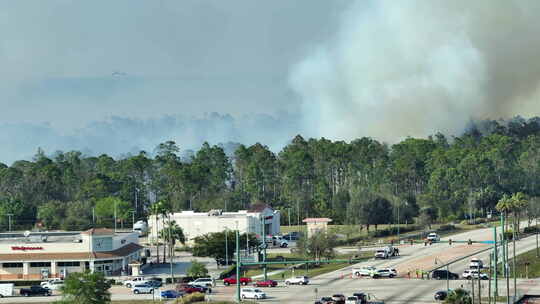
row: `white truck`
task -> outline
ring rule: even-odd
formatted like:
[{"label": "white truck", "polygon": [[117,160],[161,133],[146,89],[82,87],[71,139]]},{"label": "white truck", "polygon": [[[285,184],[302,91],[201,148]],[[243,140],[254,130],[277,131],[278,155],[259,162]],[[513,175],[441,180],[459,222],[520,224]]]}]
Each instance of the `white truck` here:
[{"label": "white truck", "polygon": [[379,250],[376,250],[375,255],[374,254],[375,259],[386,259],[388,258],[396,255],[396,251],[394,247],[390,246],[388,246],[384,248]]},{"label": "white truck", "polygon": [[132,288],[133,286],[143,284],[150,280],[149,279],[144,277],[133,277],[123,282],[123,285],[128,288]]},{"label": "white truck", "polygon": [[142,221],[137,221],[133,226],[133,231],[139,233],[139,236],[143,236],[147,234],[148,232],[148,226],[146,222]]},{"label": "white truck", "polygon": [[10,297],[14,295],[14,284],[12,283],[8,283],[4,284],[0,284],[0,298],[6,297]]}]

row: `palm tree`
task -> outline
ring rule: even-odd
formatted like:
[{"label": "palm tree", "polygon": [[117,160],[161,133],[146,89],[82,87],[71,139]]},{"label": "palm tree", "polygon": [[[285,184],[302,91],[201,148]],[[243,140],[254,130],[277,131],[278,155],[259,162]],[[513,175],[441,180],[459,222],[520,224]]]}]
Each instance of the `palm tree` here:
[{"label": "palm tree", "polygon": [[444,303],[449,304],[471,304],[472,302],[471,296],[469,294],[466,290],[459,288],[457,289],[449,292],[447,298],[445,299]]},{"label": "palm tree", "polygon": [[186,239],[182,228],[178,226],[178,224],[174,221],[169,220],[167,224],[169,224],[165,228],[161,230],[160,234],[162,239],[164,239],[169,245],[169,257],[170,261],[174,261],[174,246],[178,240],[181,244],[185,244]]},{"label": "palm tree", "polygon": [[526,208],[528,204],[528,200],[526,196],[522,192],[518,192],[513,195],[512,196],[511,198],[513,202],[514,211],[514,231],[516,231],[516,235],[518,235],[520,230],[519,231],[520,223],[520,215],[522,210],[526,209]]},{"label": "palm tree", "polygon": [[156,245],[157,261],[158,265],[159,263],[159,235],[158,218],[162,213],[163,206],[162,202],[156,202],[150,206],[150,213],[155,216],[155,223],[156,239],[154,240]]},{"label": "palm tree", "polygon": [[[171,212],[171,208],[169,204],[165,202],[162,201],[160,202],[161,206],[160,213],[162,224],[162,228],[163,226],[162,232],[165,228],[165,218],[169,216]],[[163,261],[165,264],[166,260],[166,248],[165,243],[164,241],[163,252]],[[165,240],[163,237],[161,238],[164,240]],[[159,256],[159,252],[158,250],[158,254]]]},{"label": "palm tree", "polygon": [[[506,218],[508,214],[512,212],[514,209],[514,200],[510,197],[508,195],[504,194],[502,198],[497,202],[496,208],[499,212],[503,213],[504,217]],[[506,231],[508,228],[508,220],[506,223]]]}]

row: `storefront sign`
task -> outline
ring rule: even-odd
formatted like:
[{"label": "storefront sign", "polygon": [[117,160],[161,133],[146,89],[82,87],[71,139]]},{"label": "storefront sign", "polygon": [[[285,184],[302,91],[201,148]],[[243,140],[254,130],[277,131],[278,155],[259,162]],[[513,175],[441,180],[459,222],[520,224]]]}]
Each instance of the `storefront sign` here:
[{"label": "storefront sign", "polygon": [[40,247],[36,247],[18,246],[12,246],[11,248],[12,250],[21,251],[28,251],[39,250],[43,250],[43,247],[39,246]]}]

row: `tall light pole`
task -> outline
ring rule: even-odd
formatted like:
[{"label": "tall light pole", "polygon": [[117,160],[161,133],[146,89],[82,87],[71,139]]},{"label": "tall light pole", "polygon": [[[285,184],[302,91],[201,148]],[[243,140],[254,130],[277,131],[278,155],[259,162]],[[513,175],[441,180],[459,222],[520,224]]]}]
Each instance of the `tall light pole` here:
[{"label": "tall light pole", "polygon": [[236,258],[236,299],[239,304],[241,300],[240,295],[240,257],[239,250],[240,246],[239,239],[239,232],[237,228],[235,232],[236,245],[236,249],[237,253]]},{"label": "tall light pole", "polygon": [[8,218],[8,222],[9,232],[13,231],[12,230],[12,219],[11,221],[13,214],[9,213],[8,215],[7,213]]},{"label": "tall light pole", "polygon": [[226,267],[228,267],[228,229],[225,225],[224,230],[225,228],[225,247],[226,251],[225,260]]},{"label": "tall light pole", "polygon": [[133,210],[128,211],[132,214],[132,229],[134,228],[135,216],[135,212],[137,211]]},{"label": "tall light pole", "polygon": [[168,219],[169,219],[168,224],[169,247],[169,260],[170,268],[171,284],[174,284],[174,280],[173,263],[173,252],[174,254],[173,242],[171,234],[172,227],[171,223],[170,214],[169,212]]},{"label": "tall light pole", "polygon": [[115,201],[114,206],[114,230],[115,234],[117,230],[117,210],[116,208],[117,206]]},{"label": "tall light pole", "polygon": [[291,209],[289,206],[288,211],[288,224],[290,228],[291,226],[291,220],[290,213]]},{"label": "tall light pole", "polygon": [[136,187],[135,190],[135,212],[138,216],[138,196],[140,189]]}]

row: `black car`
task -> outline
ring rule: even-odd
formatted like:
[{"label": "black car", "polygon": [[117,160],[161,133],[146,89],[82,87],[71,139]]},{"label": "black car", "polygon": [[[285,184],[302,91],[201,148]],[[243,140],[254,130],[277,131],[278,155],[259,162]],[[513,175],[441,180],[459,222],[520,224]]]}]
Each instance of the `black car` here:
[{"label": "black car", "polygon": [[226,266],[227,264],[230,265],[235,265],[236,263],[236,262],[233,258],[226,260],[223,258],[219,258],[215,260],[217,261],[216,262],[221,266]]},{"label": "black car", "polygon": [[335,300],[334,302],[333,298],[329,297],[322,297],[319,302],[323,304],[335,304]]},{"label": "black car", "polygon": [[155,288],[163,287],[161,286],[163,285],[162,281],[156,280],[149,280],[148,282],[147,280],[147,284]]},{"label": "black car", "polygon": [[434,298],[436,300],[441,301],[445,300],[448,294],[447,291],[439,291],[435,293]]},{"label": "black car", "polygon": [[359,292],[357,293],[353,293],[353,296],[357,297],[359,299],[360,303],[361,304],[366,304],[367,302],[367,295],[365,293]]},{"label": "black car", "polygon": [[40,286],[32,286],[29,288],[21,288],[20,291],[20,295],[23,296],[49,296],[53,293],[48,289],[44,288]]},{"label": "black car", "polygon": [[455,273],[450,272],[446,270],[436,270],[432,272],[431,277],[432,279],[441,280],[446,280],[447,278],[452,280],[456,280],[459,279],[459,275]]}]

